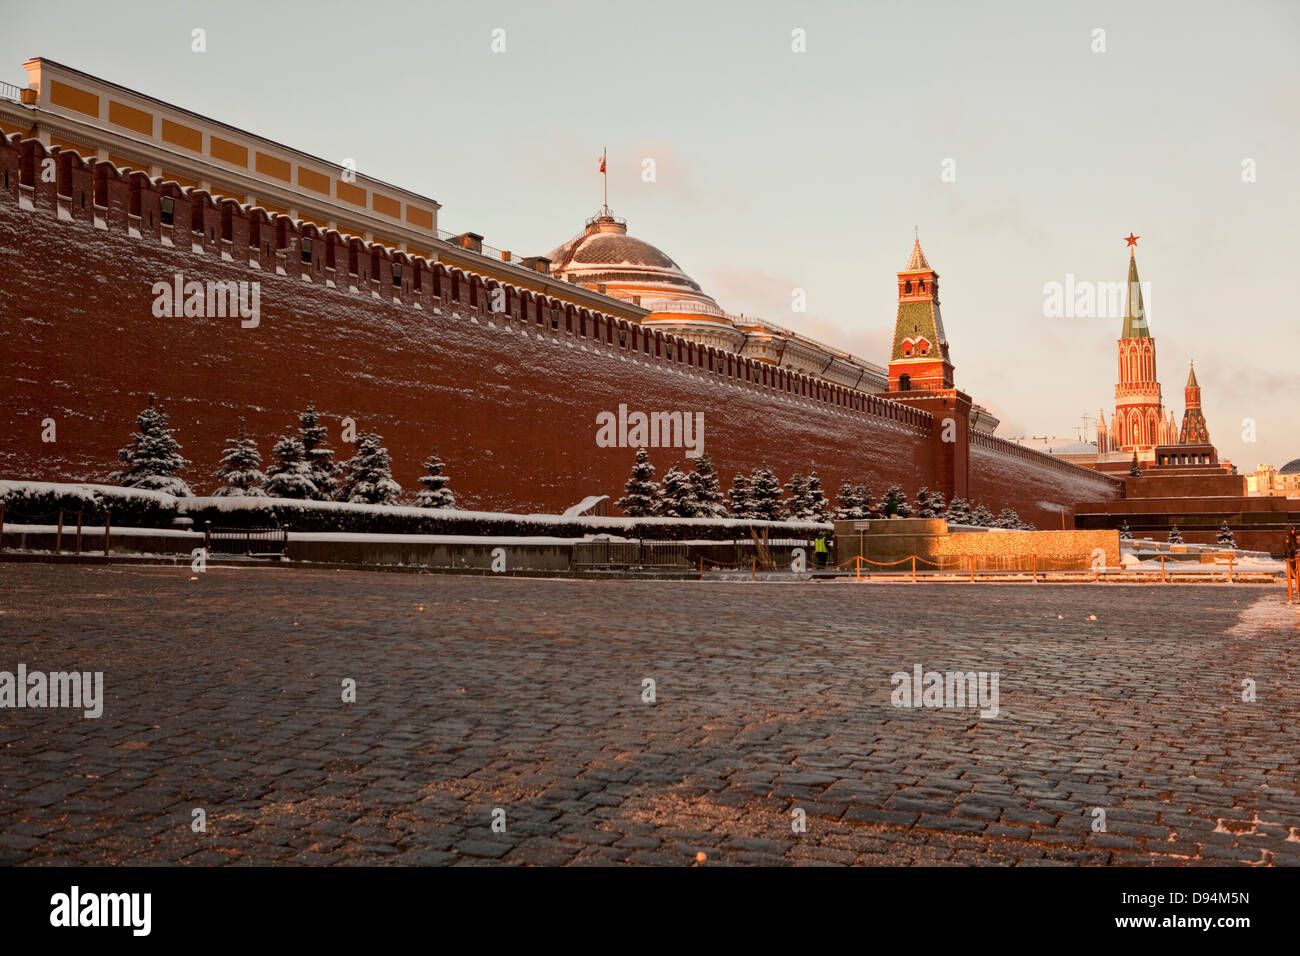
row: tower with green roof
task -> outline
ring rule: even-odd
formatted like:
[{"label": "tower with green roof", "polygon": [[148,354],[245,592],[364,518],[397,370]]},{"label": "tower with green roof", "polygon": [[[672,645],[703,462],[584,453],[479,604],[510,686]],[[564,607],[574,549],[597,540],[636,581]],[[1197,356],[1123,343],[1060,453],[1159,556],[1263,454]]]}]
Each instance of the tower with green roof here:
[{"label": "tower with green roof", "polygon": [[1124,456],[1135,454],[1141,462],[1153,462],[1155,446],[1170,442],[1172,437],[1163,404],[1161,388],[1157,376],[1155,339],[1151,335],[1135,255],[1136,235],[1127,236],[1130,250],[1126,309],[1118,345],[1118,380],[1115,390],[1115,413],[1112,420],[1113,450]]},{"label": "tower with green roof", "polygon": [[940,309],[938,275],[930,265],[916,238],[906,268],[898,273],[898,304],[894,338],[888,370],[889,384],[888,399],[924,411],[931,416],[931,456],[933,472],[938,489],[947,500],[969,497],[972,402],[970,396],[955,387],[954,374]]},{"label": "tower with green roof", "polygon": [[898,273],[898,303],[895,332],[889,368],[889,389],[891,393],[950,389],[954,387],[953,366],[949,358],[949,351],[940,310],[938,276],[928,263],[917,238],[905,269]]}]

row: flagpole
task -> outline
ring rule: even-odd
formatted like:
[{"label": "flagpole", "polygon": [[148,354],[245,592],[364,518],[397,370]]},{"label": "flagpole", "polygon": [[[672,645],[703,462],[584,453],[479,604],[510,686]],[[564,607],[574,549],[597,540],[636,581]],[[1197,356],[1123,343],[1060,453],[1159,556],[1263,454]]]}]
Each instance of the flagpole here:
[{"label": "flagpole", "polygon": [[603,147],[602,162],[602,172],[604,188],[604,198],[603,205],[605,214],[608,215],[607,162],[607,147]]}]

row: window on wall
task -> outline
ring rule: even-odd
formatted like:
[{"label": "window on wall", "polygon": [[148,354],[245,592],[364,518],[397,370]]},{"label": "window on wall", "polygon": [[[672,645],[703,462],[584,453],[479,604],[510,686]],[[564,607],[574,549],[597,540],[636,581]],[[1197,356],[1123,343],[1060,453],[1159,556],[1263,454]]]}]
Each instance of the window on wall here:
[{"label": "window on wall", "polygon": [[550,312],[552,330],[558,330],[559,326],[559,310],[553,307]]},{"label": "window on wall", "polygon": [[172,225],[174,221],[174,198],[169,196],[163,196],[160,201],[160,219],[163,224],[168,225]]},{"label": "window on wall", "polygon": [[400,288],[402,284],[403,270],[402,262],[394,262],[392,265],[392,282],[393,286]]},{"label": "window on wall", "polygon": [[619,330],[619,346],[626,349],[627,343],[627,331],[626,327],[621,327]]},{"label": "window on wall", "polygon": [[301,240],[301,261],[304,263],[311,263],[313,256],[313,247],[314,245],[312,237],[303,237]]}]

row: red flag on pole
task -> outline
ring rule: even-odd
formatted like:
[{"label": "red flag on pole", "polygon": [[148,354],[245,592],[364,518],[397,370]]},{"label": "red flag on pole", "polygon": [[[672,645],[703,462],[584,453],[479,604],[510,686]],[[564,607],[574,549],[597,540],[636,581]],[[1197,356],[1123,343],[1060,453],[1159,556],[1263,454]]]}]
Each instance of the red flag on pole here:
[{"label": "red flag on pole", "polygon": [[599,170],[602,174],[606,172],[606,154],[602,151],[602,155],[599,160]]}]

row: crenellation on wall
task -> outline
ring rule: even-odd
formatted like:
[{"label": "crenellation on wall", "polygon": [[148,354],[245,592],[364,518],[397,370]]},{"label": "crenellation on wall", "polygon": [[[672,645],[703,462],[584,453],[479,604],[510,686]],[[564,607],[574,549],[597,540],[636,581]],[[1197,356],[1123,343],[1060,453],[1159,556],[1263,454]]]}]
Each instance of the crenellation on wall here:
[{"label": "crenellation on wall", "polygon": [[1099,484],[1108,484],[1114,487],[1117,491],[1123,488],[1123,480],[1075,464],[1044,453],[992,435],[972,431],[969,437],[972,444],[981,445],[1005,456],[1017,457],[1033,464],[1057,469],[1070,475],[1095,477]]}]

